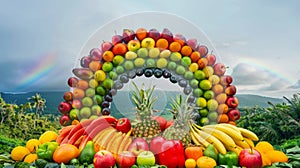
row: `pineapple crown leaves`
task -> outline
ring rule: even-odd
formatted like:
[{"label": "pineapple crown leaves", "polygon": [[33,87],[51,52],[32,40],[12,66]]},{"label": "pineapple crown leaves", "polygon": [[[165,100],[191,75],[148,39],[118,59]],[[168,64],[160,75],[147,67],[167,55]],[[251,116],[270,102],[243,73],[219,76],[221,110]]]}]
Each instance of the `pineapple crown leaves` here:
[{"label": "pineapple crown leaves", "polygon": [[131,98],[132,102],[135,104],[138,114],[141,118],[147,117],[152,115],[153,110],[153,106],[156,101],[157,101],[157,97],[153,97],[152,98],[155,87],[155,85],[146,89],[144,89],[145,87],[144,83],[142,84],[142,88],[137,88],[139,87],[135,84],[137,83],[132,82],[134,87],[134,90],[131,90],[130,93],[132,95]]}]

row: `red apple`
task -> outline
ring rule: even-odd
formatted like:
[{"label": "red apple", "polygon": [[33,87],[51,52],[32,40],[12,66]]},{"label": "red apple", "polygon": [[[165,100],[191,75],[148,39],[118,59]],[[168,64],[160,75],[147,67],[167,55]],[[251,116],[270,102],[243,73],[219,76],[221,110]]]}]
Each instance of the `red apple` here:
[{"label": "red apple", "polygon": [[173,35],[171,31],[169,29],[165,28],[164,28],[161,34],[161,37],[166,39],[169,43],[169,45],[172,41],[173,43]]},{"label": "red apple", "polygon": [[204,45],[199,45],[196,50],[197,51],[200,53],[201,58],[202,58],[206,56],[208,52],[208,48]]},{"label": "red apple", "polygon": [[149,145],[150,151],[152,151],[155,155],[161,152],[162,152],[161,149],[162,144],[167,140],[163,137],[161,136],[157,136],[155,137],[151,140],[151,141]]},{"label": "red apple", "polygon": [[58,110],[63,114],[67,114],[71,109],[72,107],[70,103],[66,102],[61,102],[58,106]]},{"label": "red apple", "polygon": [[215,64],[216,60],[216,56],[213,54],[209,54],[206,56],[208,63],[207,65],[212,66]]},{"label": "red apple", "polygon": [[113,36],[112,37],[112,44],[115,45],[119,43],[122,43],[123,40],[123,36],[119,35],[115,35]]},{"label": "red apple", "polygon": [[149,38],[150,37],[156,41],[161,37],[161,36],[160,32],[156,29],[152,28],[154,29],[150,29],[148,33]]},{"label": "red apple", "polygon": [[226,70],[226,66],[222,63],[216,63],[214,66],[214,74],[219,75],[217,76],[221,76],[225,74]]},{"label": "red apple", "polygon": [[236,87],[234,85],[230,85],[225,88],[225,92],[228,96],[232,96],[236,94]]},{"label": "red apple", "polygon": [[115,160],[115,159],[112,153],[106,150],[101,150],[97,152],[94,156],[93,163],[95,168],[110,168],[114,166],[116,161]]},{"label": "red apple", "polygon": [[67,82],[70,87],[76,87],[79,80],[77,79],[79,78],[74,77],[70,77]]},{"label": "red apple", "polygon": [[231,110],[227,112],[227,114],[229,118],[230,121],[235,121],[239,119],[240,117],[240,111],[236,109],[231,109]]},{"label": "red apple", "polygon": [[131,168],[132,166],[133,165],[134,165],[136,161],[136,157],[134,153],[129,151],[124,151],[118,155],[117,156],[116,160],[118,168]]},{"label": "red apple", "polygon": [[237,107],[239,103],[237,98],[233,96],[231,96],[227,98],[226,103],[229,108],[236,108]]},{"label": "red apple", "polygon": [[123,41],[126,43],[130,42],[129,41],[134,39],[135,37],[135,32],[133,30],[129,29],[123,29]]},{"label": "red apple", "polygon": [[74,99],[72,102],[72,107],[75,109],[80,109],[82,106],[82,102],[78,99]]},{"label": "red apple", "polygon": [[63,99],[68,102],[68,101],[72,101],[73,99],[73,93],[71,92],[65,92],[63,96]]},{"label": "red apple", "polygon": [[182,45],[186,44],[186,38],[181,34],[175,34],[175,36],[173,38],[174,41],[176,41],[180,42],[181,45],[184,46]]},{"label": "red apple", "polygon": [[243,166],[247,168],[261,168],[262,166],[262,158],[260,153],[256,150],[251,148],[252,149],[244,149],[240,152],[239,157],[239,162],[240,166]]},{"label": "red apple", "polygon": [[102,52],[103,52],[107,51],[111,49],[113,45],[112,43],[107,41],[103,41],[101,44],[101,48]]},{"label": "red apple", "polygon": [[66,115],[61,116],[59,121],[62,126],[66,126],[70,124],[71,121],[69,116],[65,114]]},{"label": "red apple", "polygon": [[90,52],[90,56],[92,57],[92,60],[97,61],[101,60],[102,58],[102,53],[101,49],[97,48],[93,48]]},{"label": "red apple", "polygon": [[143,151],[147,151],[149,150],[149,146],[146,140],[140,137],[136,138],[135,138],[128,148],[128,152],[129,151],[133,152],[136,156],[141,152]]},{"label": "red apple", "polygon": [[154,116],[153,119],[155,119],[159,124],[162,132],[163,131],[167,128],[166,127],[167,121],[164,117],[158,116]]},{"label": "red apple", "polygon": [[223,75],[225,76],[221,76],[220,79],[220,84],[224,86],[227,86],[231,84],[233,80],[233,78],[232,77],[228,75]]},{"label": "red apple", "polygon": [[193,38],[192,39],[188,39],[187,41],[187,45],[188,45],[195,51],[197,49],[198,45],[197,39]]}]

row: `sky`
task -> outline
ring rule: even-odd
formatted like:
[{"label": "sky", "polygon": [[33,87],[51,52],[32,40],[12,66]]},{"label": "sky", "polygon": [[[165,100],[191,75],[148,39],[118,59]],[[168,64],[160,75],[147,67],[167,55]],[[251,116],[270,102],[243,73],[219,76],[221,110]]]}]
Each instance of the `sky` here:
[{"label": "sky", "polygon": [[[300,21],[299,23],[300,13],[298,9],[300,2],[296,0],[283,1],[275,0],[251,0],[246,1],[232,0],[190,0],[186,1],[178,0],[147,0],[143,1],[137,0],[113,0],[109,1],[93,0],[88,1],[68,0],[62,1],[58,0],[38,1],[29,0],[25,1],[4,0],[0,2],[0,66],[1,70],[0,77],[0,92],[54,91],[68,91],[67,80],[72,74],[72,69],[78,66],[79,59],[83,56],[88,54],[88,50],[99,46],[103,40],[108,40],[115,32],[121,33],[124,28],[129,28],[158,26],[161,32],[162,27],[172,28],[177,33],[188,34],[188,38],[193,38],[193,33],[198,37],[205,36],[197,41],[203,40],[217,56],[217,61],[225,64],[228,68],[226,74],[233,76],[234,82],[238,89],[239,94],[247,93],[273,97],[291,96],[299,92],[300,84],[300,46]],[[175,19],[165,20],[159,17],[152,19],[143,19],[143,12],[153,12],[160,13],[164,16],[172,15]],[[172,85],[165,82],[164,86]]]}]

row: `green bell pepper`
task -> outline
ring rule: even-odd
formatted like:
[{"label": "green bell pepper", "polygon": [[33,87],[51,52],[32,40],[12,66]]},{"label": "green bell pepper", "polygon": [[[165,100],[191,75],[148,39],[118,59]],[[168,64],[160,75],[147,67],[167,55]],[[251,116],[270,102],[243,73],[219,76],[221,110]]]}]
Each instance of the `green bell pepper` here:
[{"label": "green bell pepper", "polygon": [[58,143],[56,142],[47,142],[43,144],[38,148],[37,153],[39,159],[44,159],[48,161],[52,161],[53,154],[54,152],[58,147]]},{"label": "green bell pepper", "polygon": [[218,156],[219,160],[217,161],[219,161],[219,165],[237,166],[238,166],[238,155],[234,152],[230,151],[225,154],[220,154],[222,153],[217,154],[220,156]]}]

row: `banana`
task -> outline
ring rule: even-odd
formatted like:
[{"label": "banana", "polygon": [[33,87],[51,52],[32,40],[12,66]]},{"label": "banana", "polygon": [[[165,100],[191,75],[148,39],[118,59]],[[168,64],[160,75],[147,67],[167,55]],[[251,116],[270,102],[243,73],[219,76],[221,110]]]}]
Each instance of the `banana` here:
[{"label": "banana", "polygon": [[219,140],[225,145],[223,146],[232,146],[232,147],[236,146],[235,141],[229,136],[223,132],[216,129],[205,127],[203,127],[202,130],[203,131],[209,134],[210,134],[215,137]]},{"label": "banana", "polygon": [[128,149],[128,148],[132,142],[132,138],[130,136],[128,140],[127,140],[125,145],[123,151],[127,151]]},{"label": "banana", "polygon": [[237,127],[240,131],[243,136],[252,140],[253,141],[258,141],[259,139],[255,133],[251,131],[244,128],[238,127]]},{"label": "banana", "polygon": [[107,128],[106,128],[100,131],[93,139],[94,142],[96,142],[103,138],[104,134],[105,136],[109,130],[113,130],[111,129],[113,128],[109,127]]},{"label": "banana", "polygon": [[231,124],[223,123],[222,123],[217,124],[228,128],[229,128],[233,129],[238,132],[240,132],[240,130],[238,129],[239,128]]},{"label": "banana", "polygon": [[244,139],[248,145],[252,148],[254,148],[255,147],[254,143],[251,139],[244,137]]},{"label": "banana", "polygon": [[122,152],[123,151],[124,151],[127,141],[129,141],[130,137],[130,134],[126,133],[128,134],[125,134],[125,135],[120,143],[118,150],[118,154]]},{"label": "banana", "polygon": [[118,150],[120,147],[120,145],[125,136],[126,135],[121,133],[121,135],[117,137],[114,143],[111,147],[110,149],[112,153],[112,154],[116,156],[118,154]]},{"label": "banana", "polygon": [[242,150],[240,147],[236,146],[234,147],[228,147],[227,150],[230,151],[235,152],[238,156]]},{"label": "banana", "polygon": [[110,138],[116,131],[115,129],[109,129],[105,135],[104,133],[104,135],[101,139],[100,136],[98,140],[97,138],[97,143],[99,144],[101,149],[105,149],[106,145]]},{"label": "banana", "polygon": [[191,137],[193,141],[196,145],[201,145],[205,147],[206,148],[209,144],[207,141],[200,136],[192,129],[191,128],[190,133]]},{"label": "banana", "polygon": [[[195,129],[196,131],[199,135],[200,136],[208,142],[214,145],[214,147],[220,152],[218,153],[226,154],[226,152],[227,152],[225,147],[222,142],[215,137],[210,134],[207,133],[196,128]],[[195,123],[194,125],[196,125]]]},{"label": "banana", "polygon": [[236,145],[237,145],[243,148],[243,149],[246,148],[250,148],[249,144],[244,140],[241,141],[237,140],[235,141]]},{"label": "banana", "polygon": [[[229,127],[222,124],[218,124],[216,125],[207,125],[202,127],[205,128],[213,128],[221,131],[225,133],[231,137],[232,139],[237,140],[242,140],[244,139],[241,133],[239,132],[241,131],[236,131],[236,129],[234,129],[229,126]],[[228,123],[227,125],[229,125]]]},{"label": "banana", "polygon": [[115,134],[115,135],[111,137],[109,141],[106,146],[106,149],[111,152],[112,152],[112,146],[116,146],[120,144],[117,144],[117,139],[118,141],[119,137],[122,137],[122,132],[118,132],[116,133]]}]

